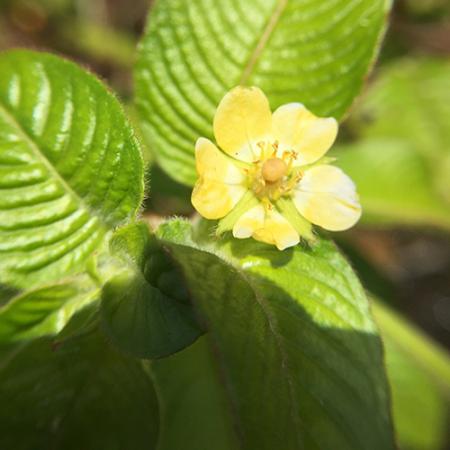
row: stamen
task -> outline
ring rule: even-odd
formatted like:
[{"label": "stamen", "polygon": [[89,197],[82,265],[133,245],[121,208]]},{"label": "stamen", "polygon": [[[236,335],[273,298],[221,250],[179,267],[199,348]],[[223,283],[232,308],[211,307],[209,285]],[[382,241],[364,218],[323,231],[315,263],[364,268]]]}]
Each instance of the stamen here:
[{"label": "stamen", "polygon": [[271,155],[272,159],[273,158],[277,156],[278,149],[279,147],[279,143],[278,141],[274,141],[272,144],[273,151]]}]

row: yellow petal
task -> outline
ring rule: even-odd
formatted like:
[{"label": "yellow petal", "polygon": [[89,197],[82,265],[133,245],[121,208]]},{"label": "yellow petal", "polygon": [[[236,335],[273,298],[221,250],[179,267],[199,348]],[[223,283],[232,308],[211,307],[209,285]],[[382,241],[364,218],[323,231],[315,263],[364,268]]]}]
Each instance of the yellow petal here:
[{"label": "yellow petal", "polygon": [[247,162],[251,162],[259,158],[260,150],[257,143],[266,139],[271,134],[271,113],[269,103],[265,95],[259,88],[253,87],[249,88],[238,86],[227,93],[221,101],[217,109],[214,119],[214,132],[217,143],[224,151],[236,158]]},{"label": "yellow petal", "polygon": [[275,210],[266,211],[262,204],[251,209],[241,216],[233,227],[233,235],[237,238],[245,238],[252,237],[255,239],[269,244],[276,245],[279,250],[283,250],[299,243],[299,236],[297,232],[285,218]]},{"label": "yellow petal", "polygon": [[292,103],[281,106],[273,113],[272,122],[273,136],[279,143],[279,151],[288,150],[293,150],[297,152],[298,156],[294,165],[301,165],[313,163],[322,157],[333,144],[337,135],[338,127],[337,121],[333,118],[319,118],[309,111],[301,103]]},{"label": "yellow petal", "polygon": [[241,185],[232,185],[206,178],[201,177],[197,182],[192,193],[191,201],[196,210],[204,217],[208,219],[218,219],[223,217],[230,212],[246,192],[246,188]]},{"label": "yellow petal", "polygon": [[335,231],[345,230],[351,227],[359,220],[361,213],[361,208],[355,186],[351,179],[339,168],[329,165],[319,165],[306,171],[303,177],[297,186],[294,192],[294,203],[298,210],[307,220],[328,230]]},{"label": "yellow petal", "polygon": [[244,182],[246,178],[242,170],[235,165],[210,141],[204,138],[199,138],[196,143],[195,150],[197,171],[200,177],[207,178],[211,180],[220,181],[229,184],[239,184]]}]

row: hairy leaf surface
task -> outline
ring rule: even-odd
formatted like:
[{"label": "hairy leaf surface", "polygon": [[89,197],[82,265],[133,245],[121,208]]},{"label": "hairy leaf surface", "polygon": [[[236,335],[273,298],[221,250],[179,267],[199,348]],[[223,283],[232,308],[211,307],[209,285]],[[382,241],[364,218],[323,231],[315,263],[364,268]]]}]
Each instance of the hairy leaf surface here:
[{"label": "hairy leaf surface", "polygon": [[52,55],[28,51],[12,51],[0,55],[0,282],[26,288],[43,281],[47,283],[77,269],[85,267],[87,259],[102,246],[104,236],[113,228],[134,216],[140,204],[143,192],[142,160],[138,144],[118,102],[96,78],[74,64]]},{"label": "hairy leaf surface", "polygon": [[101,290],[85,277],[79,277],[64,281],[59,283],[30,290],[13,297],[7,304],[0,308],[0,342],[16,341],[30,339],[45,335],[55,334],[60,331],[75,311],[85,305],[99,298]]},{"label": "hairy leaf surface", "polygon": [[138,59],[135,71],[136,101],[142,121],[142,128],[157,161],[168,174],[182,183],[191,184],[195,181],[194,154],[194,143],[199,136],[212,137],[212,119],[217,105],[226,92],[236,85],[257,85],[266,92],[273,108],[285,103],[301,102],[317,114],[341,118],[359,91],[375,55],[385,24],[385,18],[391,2],[387,0],[253,0],[242,3],[231,0],[216,1],[212,0],[161,0],[156,2],[149,16],[149,24],[140,46]]},{"label": "hairy leaf surface", "polygon": [[281,446],[285,449],[393,449],[386,380],[383,366],[380,340],[370,314],[366,297],[350,266],[329,241],[321,238],[311,250],[300,247],[281,252],[272,247],[252,241],[229,240],[214,242],[208,237],[193,241],[190,224],[174,221],[160,227],[160,237],[182,268],[195,304],[209,329],[209,338],[219,365],[215,370],[215,377],[223,377],[227,398],[234,418],[241,449],[272,450]]}]

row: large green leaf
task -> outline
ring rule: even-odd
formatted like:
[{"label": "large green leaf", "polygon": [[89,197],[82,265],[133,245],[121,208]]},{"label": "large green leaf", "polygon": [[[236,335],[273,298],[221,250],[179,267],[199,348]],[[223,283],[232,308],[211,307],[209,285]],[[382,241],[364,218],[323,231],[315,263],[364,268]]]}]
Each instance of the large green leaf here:
[{"label": "large green leaf", "polygon": [[101,449],[116,450],[154,450],[158,429],[158,408],[151,380],[138,361],[127,358],[111,349],[98,335],[91,335],[64,345],[56,349],[52,347],[50,339],[41,339],[19,347],[6,358],[1,359],[0,370],[0,448],[20,450],[97,450]]},{"label": "large green leaf", "polygon": [[416,152],[408,142],[401,140],[372,138],[341,148],[334,153],[338,158],[336,162],[356,183],[362,206],[363,212],[362,222],[370,224],[399,225],[429,225],[450,230],[450,209],[448,203],[438,195],[433,185],[433,178],[424,156]]},{"label": "large green leaf", "polygon": [[358,93],[375,56],[385,25],[385,18],[390,6],[391,0],[249,0],[242,4],[233,0],[158,0],[150,13],[148,27],[141,43],[135,72],[136,100],[142,121],[142,128],[159,164],[175,179],[188,185],[195,181],[194,144],[199,136],[211,137],[214,111],[223,95],[230,89],[239,84],[259,86],[266,92],[273,107],[296,101],[302,102],[317,114],[341,118]]},{"label": "large green leaf", "polygon": [[245,242],[234,240],[215,242],[208,237],[194,242],[188,222],[172,221],[160,228],[159,235],[181,266],[195,304],[208,326],[210,343],[219,363],[214,369],[216,380],[224,379],[228,407],[232,410],[241,449],[300,449],[393,449],[386,378],[384,373],[380,341],[363,290],[348,264],[329,241],[322,239],[311,249],[299,247],[281,252],[272,247],[252,241]]},{"label": "large green leaf", "polygon": [[101,307],[101,321],[103,329],[114,343],[122,350],[139,358],[157,358],[169,355],[191,344],[202,332],[196,321],[184,282],[170,258],[150,234],[146,224],[138,223],[121,228],[111,239],[112,253],[122,258],[126,266],[123,272],[110,279],[103,288]]},{"label": "large green leaf", "polygon": [[52,285],[39,287],[13,297],[7,304],[0,308],[0,342],[15,341],[35,338],[39,336],[54,334],[59,332],[76,310],[98,299],[100,295],[100,288],[92,283],[88,278],[79,276],[79,277],[57,283]]},{"label": "large green leaf", "polygon": [[385,344],[386,365],[392,393],[393,414],[396,431],[401,449],[412,450],[440,450],[444,448],[449,417],[450,397],[450,355],[434,342],[380,302],[374,301],[373,306],[373,311]]},{"label": "large green leaf", "polygon": [[118,102],[96,78],[72,63],[48,54],[25,51],[12,51],[0,55],[0,282],[26,288],[43,281],[47,283],[68,273],[84,267],[88,258],[102,247],[104,236],[113,228],[134,216],[140,204],[143,192],[142,160],[138,144]]}]

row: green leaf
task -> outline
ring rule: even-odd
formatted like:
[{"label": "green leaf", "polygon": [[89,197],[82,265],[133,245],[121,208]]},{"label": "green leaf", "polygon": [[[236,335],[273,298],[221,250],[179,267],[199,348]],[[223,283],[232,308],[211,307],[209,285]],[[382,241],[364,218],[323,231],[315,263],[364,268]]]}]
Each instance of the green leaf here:
[{"label": "green leaf", "polygon": [[257,85],[266,92],[273,108],[285,103],[301,102],[317,114],[341,118],[360,90],[367,73],[374,60],[385,26],[385,21],[391,0],[338,0],[327,2],[319,0],[251,0],[242,5],[232,0],[215,1],[209,0],[166,0],[156,2],[149,16],[148,26],[140,46],[135,72],[136,101],[142,120],[143,132],[158,162],[167,173],[179,182],[192,185],[195,180],[194,143],[199,136],[212,138],[212,120],[217,105],[226,92],[236,85]]},{"label": "green leaf", "polygon": [[385,349],[386,366],[391,387],[394,423],[400,448],[411,450],[444,450],[447,434],[449,400],[442,393],[431,377],[415,363],[414,359],[400,350],[388,339],[384,339]]},{"label": "green leaf", "polygon": [[91,302],[86,305],[78,309],[70,318],[62,329],[54,339],[55,345],[60,345],[66,342],[86,335],[97,329],[99,325],[99,306],[100,302]]},{"label": "green leaf", "polygon": [[0,341],[4,342],[31,339],[45,335],[55,334],[59,332],[76,310],[98,299],[100,295],[100,289],[85,277],[79,277],[52,285],[36,288],[16,296],[0,309]]},{"label": "green leaf", "polygon": [[149,233],[148,227],[143,223],[137,223],[120,229],[114,236],[111,242],[112,253],[121,256],[128,265],[128,269],[113,278],[103,287],[101,307],[101,320],[102,328],[118,348],[139,358],[157,358],[169,355],[191,344],[202,332],[198,325],[194,315],[184,281],[168,256]]},{"label": "green leaf", "polygon": [[159,423],[157,402],[151,380],[138,361],[123,356],[112,350],[97,334],[89,336],[54,349],[49,339],[41,339],[17,348],[7,359],[2,358],[0,369],[0,447],[4,449],[27,450],[43,449],[68,450],[96,450],[100,449],[117,450],[127,449],[140,450],[151,450],[155,448]]},{"label": "green leaf", "polygon": [[374,312],[377,322],[382,330],[383,336],[393,341],[400,349],[414,358],[417,364],[429,374],[440,387],[446,396],[450,398],[450,356],[447,351],[441,348],[423,333],[416,329],[405,320],[396,314],[387,307],[378,302],[374,302],[373,306]]},{"label": "green leaf", "polygon": [[353,111],[350,122],[353,132],[363,138],[388,138],[401,139],[408,143],[411,151],[415,151],[423,157],[431,181],[436,191],[435,196],[447,201],[447,209],[450,206],[450,79],[448,75],[450,70],[450,62],[446,60],[420,59],[415,61],[406,59],[386,67],[380,73],[376,81],[370,88],[359,105]]},{"label": "green leaf", "polygon": [[96,78],[74,64],[49,54],[26,51],[14,51],[0,54],[0,282],[28,288],[41,282],[48,283],[85,267],[90,256],[102,250],[105,236],[114,228],[134,217],[143,196],[143,176],[142,159],[138,144],[118,102]]},{"label": "green leaf", "polygon": [[434,342],[388,308],[378,301],[373,301],[373,310],[385,345],[386,365],[392,393],[393,414],[396,431],[401,448],[416,450],[440,450],[444,448],[449,417],[450,395],[450,356]]},{"label": "green leaf", "polygon": [[356,183],[362,206],[363,213],[362,222],[370,224],[387,225],[430,225],[444,229],[450,230],[450,209],[445,201],[437,195],[433,185],[433,180],[424,157],[413,150],[410,144],[402,140],[372,138],[351,145],[345,146],[335,152],[338,157],[336,164],[344,170]]},{"label": "green leaf", "polygon": [[226,393],[223,385],[214,372],[217,368],[214,364],[212,352],[206,337],[201,337],[198,341],[186,349],[174,355],[152,362],[150,367],[160,403],[161,415],[161,426],[158,450],[211,450],[213,442],[215,450],[235,450],[240,448],[233,426],[231,412],[227,403]]},{"label": "green leaf", "polygon": [[224,379],[229,407],[232,411],[242,449],[272,450],[276,448],[291,449],[392,449],[393,445],[389,413],[388,392],[383,366],[380,340],[370,314],[367,299],[350,266],[329,241],[321,239],[310,249],[299,247],[280,252],[273,247],[250,240],[246,242],[234,240],[212,241],[209,237],[194,238],[190,224],[173,220],[160,228],[159,235],[181,267],[196,307],[208,326],[210,343],[218,359],[219,369],[215,368],[215,376]]},{"label": "green leaf", "polygon": [[400,450],[444,450],[450,408],[450,355],[430,338],[376,297],[393,300],[393,290],[389,283],[366,258],[363,254],[350,243],[340,240],[340,247],[345,249],[345,253],[351,257],[352,264],[364,282],[364,286],[377,296],[371,296],[371,308],[379,328],[384,345],[386,367],[392,395],[393,418]]}]

